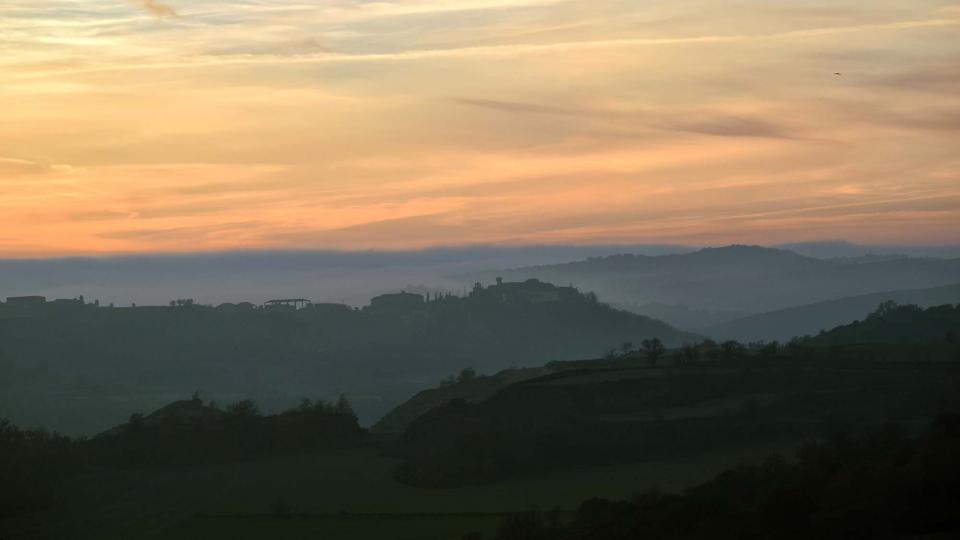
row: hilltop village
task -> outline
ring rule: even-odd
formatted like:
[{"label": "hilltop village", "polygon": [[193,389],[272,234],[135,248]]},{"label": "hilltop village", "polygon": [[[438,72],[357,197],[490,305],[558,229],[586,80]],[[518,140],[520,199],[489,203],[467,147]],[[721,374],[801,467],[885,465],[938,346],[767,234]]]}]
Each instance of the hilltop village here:
[{"label": "hilltop village", "polygon": [[66,310],[90,307],[120,309],[159,309],[193,307],[204,307],[227,311],[254,311],[258,310],[278,312],[307,311],[334,313],[352,311],[366,311],[374,313],[413,313],[426,310],[432,305],[466,301],[477,304],[532,304],[569,301],[580,299],[597,302],[596,294],[582,294],[573,286],[558,286],[535,279],[516,282],[506,282],[501,278],[497,278],[496,283],[485,287],[479,281],[466,296],[459,296],[452,293],[428,292],[424,294],[404,291],[383,294],[372,297],[368,306],[354,307],[342,303],[314,302],[305,298],[274,299],[258,304],[250,302],[224,303],[214,306],[197,304],[194,299],[178,299],[170,301],[168,305],[154,306],[140,306],[133,304],[128,306],[104,305],[98,300],[88,302],[83,295],[73,298],[49,299],[41,295],[13,296],[7,297],[5,302],[0,302],[0,310],[8,312],[27,310]]}]

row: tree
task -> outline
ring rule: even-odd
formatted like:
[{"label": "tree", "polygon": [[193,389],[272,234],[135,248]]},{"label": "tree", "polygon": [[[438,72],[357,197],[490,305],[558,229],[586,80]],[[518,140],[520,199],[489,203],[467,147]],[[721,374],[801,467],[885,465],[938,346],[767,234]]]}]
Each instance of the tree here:
[{"label": "tree", "polygon": [[350,403],[344,394],[341,394],[335,406],[335,412],[338,414],[353,417],[357,417]]},{"label": "tree", "polygon": [[722,358],[725,360],[732,360],[740,356],[744,352],[745,348],[742,344],[735,340],[727,340],[720,345]]},{"label": "tree", "polygon": [[697,346],[690,344],[686,344],[679,350],[680,354],[681,362],[687,365],[696,363],[699,359],[699,350]]},{"label": "tree", "polygon": [[627,355],[631,353],[632,352],[634,348],[634,344],[631,342],[625,342],[621,344],[621,352],[623,355]]},{"label": "tree", "polygon": [[144,417],[143,413],[134,413],[129,417],[128,424],[133,428],[138,428],[142,426]]},{"label": "tree", "polygon": [[874,312],[873,312],[867,316],[867,320],[882,318],[897,310],[899,308],[899,304],[893,300],[888,300],[880,303]]},{"label": "tree", "polygon": [[651,339],[644,339],[641,344],[648,362],[651,366],[655,365],[658,359],[662,356],[666,349],[660,339],[655,337]]},{"label": "tree", "polygon": [[759,357],[765,360],[770,360],[775,359],[777,355],[780,347],[779,342],[774,341],[769,343],[764,344],[759,347]]},{"label": "tree", "polygon": [[467,382],[475,380],[477,377],[476,371],[472,368],[469,367],[462,370],[457,378],[457,382]]},{"label": "tree", "polygon": [[703,352],[704,356],[710,360],[715,361],[719,359],[720,355],[720,349],[718,345],[714,340],[707,338],[701,343],[700,348]]},{"label": "tree", "polygon": [[254,400],[250,399],[244,399],[227,407],[227,413],[242,418],[253,418],[259,416],[260,412],[258,407]]}]

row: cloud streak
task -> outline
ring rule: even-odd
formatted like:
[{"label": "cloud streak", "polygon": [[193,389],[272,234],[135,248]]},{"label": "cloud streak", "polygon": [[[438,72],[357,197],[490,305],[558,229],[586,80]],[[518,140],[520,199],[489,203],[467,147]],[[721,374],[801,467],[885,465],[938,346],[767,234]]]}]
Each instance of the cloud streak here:
[{"label": "cloud streak", "polygon": [[682,45],[700,45],[804,39],[867,32],[907,30],[960,26],[960,19],[928,19],[876,24],[817,28],[765,34],[707,35],[657,38],[602,39],[540,43],[526,43],[429,49],[410,49],[386,52],[356,53],[321,53],[289,55],[264,54],[210,55],[183,56],[176,61],[125,63],[87,68],[58,70],[20,75],[29,78],[88,74],[99,72],[204,68],[220,66],[339,64],[363,63],[404,62],[431,60],[497,57],[508,58],[512,56],[591,51],[609,49]]},{"label": "cloud streak", "polygon": [[178,18],[179,16],[178,12],[171,6],[159,0],[134,0],[136,4],[158,19]]},{"label": "cloud streak", "polygon": [[[845,231],[853,241],[928,241],[958,234],[960,174],[956,64],[960,43],[952,39],[960,20],[938,0],[873,5],[864,0],[845,0],[834,7],[811,7],[802,0],[745,3],[734,12],[712,0],[630,2],[626,0],[431,0],[294,2],[286,0],[229,0],[85,2],[78,0],[9,0],[0,41],[0,101],[8,104],[0,120],[1,255],[263,248],[406,248],[465,242],[588,243],[728,240],[773,243],[831,238]],[[157,24],[149,17],[174,18],[178,7],[184,24]]]}]

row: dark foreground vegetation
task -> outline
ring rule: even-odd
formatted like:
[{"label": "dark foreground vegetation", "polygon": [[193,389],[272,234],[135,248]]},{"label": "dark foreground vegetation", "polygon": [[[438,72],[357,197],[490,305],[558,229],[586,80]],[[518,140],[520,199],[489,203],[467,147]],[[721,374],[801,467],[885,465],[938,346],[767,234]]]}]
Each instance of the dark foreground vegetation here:
[{"label": "dark foreground vegetation", "polygon": [[0,517],[50,509],[56,504],[55,484],[65,478],[98,467],[126,469],[154,467],[176,467],[219,464],[296,453],[326,451],[355,447],[362,439],[364,434],[348,401],[343,397],[336,403],[305,400],[299,407],[273,415],[262,415],[252,400],[240,401],[222,410],[214,405],[204,404],[196,395],[194,399],[175,402],[149,415],[133,414],[128,422],[91,438],[73,439],[41,430],[22,430],[0,419]]},{"label": "dark foreground vegetation", "polygon": [[148,416],[134,414],[129,422],[84,442],[83,449],[92,463],[120,467],[135,467],[202,465],[247,460],[297,452],[311,452],[349,447],[361,439],[363,432],[348,401],[342,396],[337,403],[314,402],[305,399],[299,407],[273,415],[261,415],[252,399],[241,401],[222,411],[214,406],[204,405],[199,398],[173,403]]},{"label": "dark foreground vegetation", "polygon": [[84,460],[76,444],[69,438],[42,430],[26,430],[18,428],[6,420],[0,418],[0,523],[8,517],[51,507],[54,503],[53,486],[55,482],[82,469]]},{"label": "dark foreground vegetation", "polygon": [[924,309],[914,305],[900,305],[892,301],[885,301],[862,321],[858,320],[846,325],[839,326],[812,339],[813,345],[842,345],[856,343],[891,344],[906,344],[913,343],[954,345],[960,342],[960,304],[934,306]]},{"label": "dark foreground vegetation", "polygon": [[[603,361],[552,362],[544,372],[528,371],[520,381],[500,385],[495,377],[486,385],[468,379],[457,384],[464,392],[436,391],[453,398],[409,421],[393,451],[405,461],[397,472],[402,481],[425,486],[453,486],[490,482],[538,471],[597,463],[620,463],[766,440],[791,440],[820,437],[890,420],[910,426],[927,421],[940,411],[960,410],[960,348],[953,336],[960,328],[960,307],[949,305],[924,309],[884,302],[862,322],[837,328],[813,338],[797,338],[786,344],[705,341],[668,351],[657,339],[644,339],[637,348],[631,342],[609,352]],[[421,393],[410,402],[436,402],[436,397]],[[418,408],[408,404],[397,409],[412,413]],[[390,418],[395,427],[400,418]]]},{"label": "dark foreground vegetation", "polygon": [[910,426],[927,421],[940,411],[960,410],[960,362],[955,361],[960,347],[943,345],[894,347],[857,345],[838,348],[802,347],[760,351],[744,347],[727,360],[704,361],[667,367],[652,367],[643,360],[621,359],[582,363],[507,386],[488,399],[475,403],[460,399],[452,400],[414,420],[400,437],[394,451],[405,460],[397,473],[403,481],[426,486],[453,486],[491,482],[536,471],[581,466],[592,463],[623,463],[762,441],[791,440],[826,436],[867,424],[894,421]]},{"label": "dark foreground vegetation", "polygon": [[710,481],[677,495],[648,491],[629,500],[613,501],[596,498],[583,502],[570,524],[553,513],[530,512],[509,517],[501,526],[495,540],[670,540],[850,539],[955,538],[960,532],[960,415],[939,415],[921,436],[912,439],[895,426],[850,433],[825,441],[801,445],[792,461],[774,455],[759,465],[742,466],[725,472]]}]

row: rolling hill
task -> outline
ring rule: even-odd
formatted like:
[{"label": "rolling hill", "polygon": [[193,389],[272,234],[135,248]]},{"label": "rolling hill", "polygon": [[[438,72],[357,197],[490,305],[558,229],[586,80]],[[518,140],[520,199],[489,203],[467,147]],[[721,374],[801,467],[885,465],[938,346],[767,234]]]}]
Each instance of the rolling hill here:
[{"label": "rolling hill", "polygon": [[701,332],[717,339],[734,339],[747,342],[754,341],[785,341],[795,336],[814,335],[821,331],[860,319],[877,308],[880,303],[891,300],[901,304],[912,304],[925,307],[949,303],[960,303],[960,284],[941,287],[892,291],[843,298],[821,302],[755,315],[716,325],[702,328]]},{"label": "rolling hill", "polygon": [[[796,354],[786,350],[774,358],[712,362],[674,368],[653,368],[645,366],[593,367],[583,362],[580,369],[569,369],[511,384],[478,403],[458,398],[435,408],[413,421],[399,439],[396,454],[405,460],[398,472],[400,480],[422,486],[454,486],[489,483],[544,470],[562,470],[598,463],[628,463],[739,445],[825,436],[853,425],[893,421],[910,426],[929,422],[938,412],[960,408],[956,389],[960,382],[957,362],[925,360],[934,353],[946,358],[957,353],[914,348],[901,351],[904,360],[863,362],[867,351],[832,351],[828,348]],[[871,351],[882,357],[883,349]]]},{"label": "rolling hill", "polygon": [[565,264],[533,266],[502,271],[502,275],[511,279],[537,278],[557,283],[572,283],[579,287],[596,292],[603,301],[641,305],[653,302],[674,306],[679,305],[698,310],[761,313],[845,297],[909,288],[929,288],[960,283],[960,259],[868,258],[858,262],[826,260],[802,256],[790,251],[756,246],[729,246],[720,248],[708,248],[691,253],[658,256],[626,255],[593,258]]},{"label": "rolling hill", "polygon": [[954,305],[948,304],[924,308],[913,305],[900,305],[888,300],[865,318],[824,332],[810,339],[809,343],[819,346],[827,346],[865,344],[924,344],[954,347],[960,338],[960,304]]},{"label": "rolling hill", "polygon": [[149,410],[199,389],[221,402],[254,396],[268,411],[291,406],[304,397],[332,400],[342,393],[348,394],[362,422],[371,423],[413,393],[467,367],[489,373],[510,367],[593,356],[624,342],[655,336],[672,345],[697,338],[659,321],[612,308],[575,289],[533,281],[477,287],[467,297],[430,297],[402,293],[378,296],[364,309],[319,303],[299,310],[290,307],[229,304],[213,307],[185,303],[180,306],[111,308],[76,301],[50,302],[29,299],[0,305],[0,410],[21,426],[41,425],[72,434],[94,433],[125,420],[132,410]]}]

